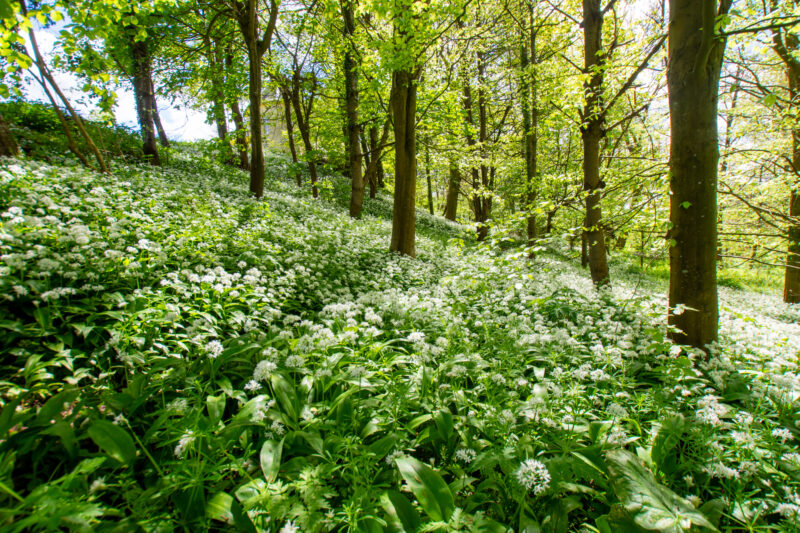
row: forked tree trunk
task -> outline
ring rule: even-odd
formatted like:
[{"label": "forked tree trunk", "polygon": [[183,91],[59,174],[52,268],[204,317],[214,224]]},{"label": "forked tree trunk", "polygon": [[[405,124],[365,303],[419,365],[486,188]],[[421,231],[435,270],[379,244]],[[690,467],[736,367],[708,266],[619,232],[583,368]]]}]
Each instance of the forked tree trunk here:
[{"label": "forked tree trunk", "polygon": [[406,70],[397,70],[393,72],[390,103],[393,115],[395,143],[395,184],[391,241],[390,250],[415,258],[415,231],[416,213],[415,209],[417,168],[416,151],[416,117],[417,95],[417,76]]},{"label": "forked tree trunk", "polygon": [[259,17],[257,0],[235,0],[232,4],[241,31],[246,45],[248,58],[248,90],[250,114],[250,135],[251,145],[250,178],[249,190],[257,199],[263,196],[265,173],[262,134],[261,102],[262,76],[262,57],[270,46],[272,37],[277,20],[278,7],[275,0],[270,0],[269,20],[263,36],[259,40]]},{"label": "forked tree trunk", "polygon": [[586,192],[586,212],[584,229],[591,277],[596,286],[606,285],[610,282],[604,231],[602,225],[600,163],[600,144],[605,123],[605,114],[602,109],[603,73],[605,62],[605,53],[602,47],[603,12],[599,0],[583,0],[583,24],[584,32],[585,72],[589,74],[589,78],[584,87],[586,102],[582,115],[583,167],[583,187]]},{"label": "forked tree trunk", "polygon": [[360,146],[360,125],[358,121],[358,68],[354,46],[355,23],[353,14],[354,0],[342,0],[341,6],[344,28],[343,35],[345,42],[344,64],[346,120],[347,148],[349,164],[349,175],[351,182],[351,195],[349,211],[350,216],[354,218],[360,218],[362,212],[365,186],[362,171],[362,156]]},{"label": "forked tree trunk", "polygon": [[[671,187],[670,206],[670,246],[669,323],[681,331],[670,335],[675,341],[702,349],[718,338],[718,311],[716,265],[717,219],[717,178],[719,155],[717,124],[719,78],[726,41],[713,33],[718,13],[716,0],[670,0],[669,53],[667,74],[671,129],[670,164]],[[727,13],[731,0],[723,0],[719,13]],[[684,309],[676,312],[678,305]]]},{"label": "forked tree trunk", "polygon": [[137,114],[143,142],[143,153],[147,161],[154,165],[159,166],[160,162],[153,115],[155,100],[152,90],[151,69],[151,61],[148,48],[147,41],[137,41],[134,37],[135,33],[131,33],[132,41],[130,45],[131,56],[133,64],[133,85]]},{"label": "forked tree trunk", "polygon": [[448,220],[455,221],[457,214],[458,200],[461,178],[460,172],[455,162],[451,161],[450,163],[448,187],[446,197],[444,213],[444,217]]},{"label": "forked tree trunk", "polygon": [[3,118],[0,114],[0,156],[15,156],[19,155],[19,148],[16,140],[10,130],[8,123]]}]

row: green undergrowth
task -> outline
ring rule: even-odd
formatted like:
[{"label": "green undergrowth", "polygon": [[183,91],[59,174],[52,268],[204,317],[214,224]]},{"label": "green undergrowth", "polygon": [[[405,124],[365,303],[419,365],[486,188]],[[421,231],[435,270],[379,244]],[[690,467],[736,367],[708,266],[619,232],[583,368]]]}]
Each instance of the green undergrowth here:
[{"label": "green undergrowth", "polygon": [[0,522],[4,531],[436,531],[623,532],[646,531],[794,531],[800,510],[797,405],[798,310],[740,292],[724,293],[721,345],[711,359],[667,341],[662,296],[639,288],[634,276],[622,276],[613,291],[596,294],[582,271],[546,253],[529,262],[526,250],[475,244],[468,229],[420,213],[416,260],[388,253],[391,204],[386,197],[367,202],[361,221],[346,216],[339,178],[324,178],[320,200],[293,185],[282,156],[268,158],[268,189],[261,202],[247,196],[245,174],[216,164],[202,149],[183,146],[161,170],[116,163],[113,175],[94,174],[76,166],[6,159],[0,167],[0,404]]}]

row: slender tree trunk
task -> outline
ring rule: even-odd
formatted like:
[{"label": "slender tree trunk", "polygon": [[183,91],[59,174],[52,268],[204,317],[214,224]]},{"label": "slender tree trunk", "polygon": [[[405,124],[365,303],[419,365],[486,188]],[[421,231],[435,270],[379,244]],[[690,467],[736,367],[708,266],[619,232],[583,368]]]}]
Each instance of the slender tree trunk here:
[{"label": "slender tree trunk", "polygon": [[388,118],[384,122],[380,139],[378,139],[377,127],[372,126],[369,131],[370,139],[370,149],[371,155],[365,175],[365,179],[370,185],[370,198],[375,199],[378,188],[383,188],[383,169],[381,159],[381,154],[387,143],[391,122]]},{"label": "slender tree trunk", "polygon": [[306,158],[309,169],[310,179],[312,186],[312,196],[317,199],[319,195],[318,186],[318,178],[314,152],[310,134],[310,118],[313,101],[313,88],[306,110],[304,111],[301,99],[301,80],[298,72],[294,74],[292,85],[291,98],[295,113],[298,128],[304,145]]},{"label": "slender tree trunk", "polygon": [[[230,101],[231,113],[235,128],[235,143],[238,153],[239,167],[244,170],[249,170],[249,159],[247,147],[247,134],[245,128],[243,116],[239,106],[238,96],[234,96]],[[231,51],[227,50],[225,56],[225,65],[227,72],[233,68],[233,56]]]},{"label": "slender tree trunk", "polygon": [[19,155],[19,148],[16,140],[10,130],[8,123],[3,118],[0,114],[0,156],[15,156]]},{"label": "slender tree trunk", "polygon": [[600,140],[604,134],[605,114],[602,109],[603,73],[605,61],[602,38],[603,14],[599,0],[583,0],[583,23],[585,43],[585,70],[590,76],[584,87],[586,102],[582,115],[583,167],[583,187],[586,192],[586,213],[584,230],[588,248],[588,259],[592,280],[596,286],[606,285],[610,282],[604,231],[602,225],[600,163]]},{"label": "slender tree trunk", "polygon": [[455,221],[457,215],[458,199],[460,187],[461,177],[459,169],[457,165],[454,161],[450,161],[449,176],[448,186],[445,203],[444,217],[448,220]]},{"label": "slender tree trunk", "polygon": [[487,111],[485,79],[485,55],[482,51],[477,54],[478,78],[478,103],[479,137],[479,150],[481,163],[480,168],[480,193],[477,198],[476,222],[479,224],[477,238],[479,242],[486,239],[489,229],[487,223],[491,213],[491,185],[490,187],[487,147],[488,138],[487,121]]},{"label": "slender tree trunk", "polygon": [[390,102],[393,115],[395,143],[395,184],[393,214],[393,223],[390,250],[415,258],[415,231],[416,213],[415,209],[417,168],[416,145],[417,76],[406,70],[397,70],[393,72],[391,97]]},{"label": "slender tree trunk", "polygon": [[429,210],[430,215],[434,216],[434,207],[432,189],[432,184],[430,172],[430,147],[426,144],[425,155],[425,173],[427,185],[427,194]]},{"label": "slender tree trunk", "polygon": [[153,111],[155,103],[154,95],[152,94],[151,63],[147,41],[138,41],[133,38],[134,33],[131,33],[130,51],[133,64],[133,86],[136,104],[137,114],[143,140],[143,152],[145,157],[152,165],[160,166],[160,161],[153,117]]},{"label": "slender tree trunk", "polygon": [[[792,133],[792,160],[793,174],[791,178],[795,186],[790,189],[789,215],[791,220],[788,229],[788,237],[789,243],[787,252],[783,298],[785,303],[800,303],[800,186],[797,185],[800,174],[800,128],[797,124],[797,117],[795,117]],[[792,106],[795,107],[800,97],[800,62],[795,60],[795,63],[787,68]]]},{"label": "slender tree trunk", "polygon": [[[79,132],[91,151],[92,151],[102,172],[107,173],[108,169],[102,155],[86,129],[80,116],[74,109],[50,73],[45,61],[39,49],[34,30],[31,26],[28,31],[32,48],[34,52],[34,59],[41,76],[41,80],[39,83],[43,86],[55,108],[58,107],[46,87],[48,83],[56,93],[70,114]],[[19,0],[23,15],[27,15],[27,8],[25,0]],[[68,136],[72,135],[67,132],[68,127],[64,129]]]},{"label": "slender tree trunk", "polygon": [[[670,246],[669,323],[681,331],[670,335],[675,341],[703,349],[718,338],[718,312],[716,262],[717,222],[717,177],[719,157],[717,123],[719,78],[726,40],[713,34],[718,13],[716,0],[670,0],[669,55],[667,74],[671,129],[670,166],[671,185],[670,208],[671,229],[668,234]],[[729,0],[724,0],[719,12],[726,13],[730,5]]]},{"label": "slender tree trunk", "polygon": [[[538,134],[537,84],[535,66],[537,62],[536,40],[537,30],[534,26],[534,16],[533,9],[531,6],[530,17],[530,33],[528,43],[523,39],[520,52],[521,83],[520,96],[523,119],[524,136],[523,141],[526,177],[525,188],[525,209],[528,213],[526,227],[528,245],[532,247],[537,236],[537,224],[536,215],[534,211],[537,197],[537,168]],[[533,63],[533,69],[529,66]],[[529,255],[533,256],[532,250]]]},{"label": "slender tree trunk", "polygon": [[[169,147],[170,143],[164,129],[161,121],[156,98],[155,97],[155,90],[154,85],[151,78],[151,93],[153,96],[153,119],[154,123],[158,136],[159,142],[162,147]],[[223,110],[223,117],[224,115],[224,108]]]},{"label": "slender tree trunk", "polygon": [[[287,138],[293,163],[296,165],[298,162],[298,157],[294,137],[294,126],[292,116],[292,105],[291,101],[290,90],[284,87],[281,87],[280,91],[284,107],[284,114],[287,131]],[[297,180],[298,188],[302,186],[301,174],[298,172]]]},{"label": "slender tree trunk", "polygon": [[[465,133],[467,145],[472,152],[477,146],[477,142],[470,128],[474,125],[473,110],[473,102],[471,89],[465,69],[461,71],[463,90],[462,106],[465,112],[465,119],[468,126]],[[484,225],[480,223],[484,220],[482,212],[483,203],[481,198],[480,175],[480,170],[474,166],[471,170],[473,194],[470,203],[475,221],[478,225],[478,233],[477,237],[479,241],[486,237]]]},{"label": "slender tree trunk", "polygon": [[356,59],[354,39],[355,29],[355,24],[353,11],[355,0],[342,0],[341,6],[344,28],[343,36],[345,41],[344,67],[347,146],[349,165],[349,175],[351,182],[351,196],[349,213],[352,218],[360,218],[363,204],[365,186],[362,171],[362,156],[360,146],[360,125],[358,121],[358,67]]},{"label": "slender tree trunk", "polygon": [[33,76],[40,85],[44,91],[53,108],[65,134],[67,141],[68,148],[81,162],[85,167],[92,168],[92,167],[88,160],[83,154],[78,147],[65,117],[62,111],[58,106],[56,101],[48,87],[43,75],[39,77]]}]

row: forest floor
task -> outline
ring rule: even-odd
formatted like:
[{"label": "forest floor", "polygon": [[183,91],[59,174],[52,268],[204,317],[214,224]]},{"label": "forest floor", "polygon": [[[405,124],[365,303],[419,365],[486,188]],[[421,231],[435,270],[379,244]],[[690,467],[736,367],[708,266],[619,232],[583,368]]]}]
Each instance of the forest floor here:
[{"label": "forest floor", "polygon": [[247,531],[714,531],[797,531],[800,523],[799,391],[800,307],[783,305],[775,295],[721,288],[721,342],[709,359],[666,340],[665,297],[658,281],[615,270],[613,289],[597,294],[582,270],[546,251],[531,262],[524,249],[475,244],[466,228],[423,213],[418,214],[417,260],[389,253],[391,200],[368,200],[362,221],[348,218],[339,181],[327,180],[319,201],[294,187],[282,157],[269,159],[268,191],[261,202],[248,197],[245,174],[216,164],[194,147],[178,147],[161,170],[117,163],[110,177],[71,165],[6,159],[0,167],[0,399],[0,523],[6,532],[55,528],[101,531],[237,529]]}]

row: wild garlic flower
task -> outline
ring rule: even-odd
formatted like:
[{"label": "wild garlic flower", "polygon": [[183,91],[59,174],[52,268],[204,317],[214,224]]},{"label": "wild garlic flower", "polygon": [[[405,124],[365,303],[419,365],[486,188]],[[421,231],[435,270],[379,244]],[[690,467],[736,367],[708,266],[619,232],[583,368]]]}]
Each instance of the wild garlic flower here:
[{"label": "wild garlic flower", "polygon": [[540,461],[533,459],[526,459],[515,472],[515,476],[517,480],[523,487],[537,495],[545,491],[549,486],[551,478],[546,466]]}]

